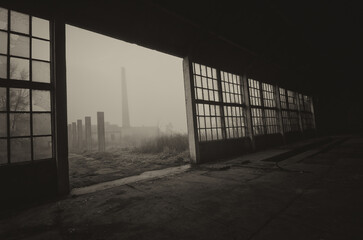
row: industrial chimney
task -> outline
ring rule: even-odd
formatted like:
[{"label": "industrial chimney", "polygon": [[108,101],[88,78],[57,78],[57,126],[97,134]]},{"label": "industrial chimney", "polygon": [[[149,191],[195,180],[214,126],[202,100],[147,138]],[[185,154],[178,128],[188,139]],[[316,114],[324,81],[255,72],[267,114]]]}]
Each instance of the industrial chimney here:
[{"label": "industrial chimney", "polygon": [[125,69],[123,66],[121,69],[121,75],[122,99],[122,127],[125,128],[129,128],[130,126],[129,110],[128,105],[127,87],[126,82]]}]

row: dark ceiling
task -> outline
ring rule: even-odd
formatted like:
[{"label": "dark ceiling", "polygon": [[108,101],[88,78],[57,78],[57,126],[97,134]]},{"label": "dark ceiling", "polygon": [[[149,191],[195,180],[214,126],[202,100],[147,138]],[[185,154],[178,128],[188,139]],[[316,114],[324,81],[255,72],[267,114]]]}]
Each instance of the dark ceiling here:
[{"label": "dark ceiling", "polygon": [[65,19],[66,23],[177,56],[184,57],[188,55],[197,57],[198,61],[238,73],[246,72],[258,80],[279,84],[284,87],[312,94],[316,97],[318,111],[327,117],[335,111],[340,110],[336,118],[343,120],[352,117],[356,123],[362,127],[363,118],[353,116],[362,116],[363,108],[360,97],[360,69],[362,65],[363,44],[362,23],[362,9],[358,1],[285,1],[279,0],[231,1],[198,1],[186,0],[182,1],[160,0],[113,0],[109,1],[81,0],[70,2],[58,0],[45,1],[12,0],[0,4],[36,15],[53,18]]}]

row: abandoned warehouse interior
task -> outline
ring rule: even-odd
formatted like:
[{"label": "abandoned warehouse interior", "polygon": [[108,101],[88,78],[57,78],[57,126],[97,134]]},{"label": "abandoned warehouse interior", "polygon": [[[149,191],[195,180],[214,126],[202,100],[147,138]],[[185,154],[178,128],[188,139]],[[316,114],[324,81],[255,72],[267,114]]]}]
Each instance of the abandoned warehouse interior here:
[{"label": "abandoned warehouse interior", "polygon": [[[359,40],[354,31],[358,24],[354,14],[348,19],[337,21],[333,29],[325,28],[326,22],[320,19],[319,12],[325,12],[330,21],[334,21],[333,13],[340,5],[315,4],[312,11],[308,3],[297,6],[281,1],[273,2],[263,1],[263,7],[253,2],[243,2],[242,6],[220,2],[203,2],[183,1],[172,4],[167,1],[81,1],[68,5],[65,1],[35,2],[17,0],[0,4],[0,188],[5,198],[1,198],[1,202],[17,205],[31,200],[69,194],[67,134],[67,122],[65,34],[65,24],[69,24],[183,58],[183,65],[190,155],[193,163],[197,164],[230,157],[321,135],[357,132],[362,130],[362,103],[356,99],[355,65],[343,59],[354,59],[359,50],[353,51]],[[337,29],[347,34],[347,38],[335,33]],[[305,11],[311,11],[310,19],[305,15]],[[16,121],[18,126],[15,130],[11,127]],[[351,44],[345,39],[355,39]]]}]

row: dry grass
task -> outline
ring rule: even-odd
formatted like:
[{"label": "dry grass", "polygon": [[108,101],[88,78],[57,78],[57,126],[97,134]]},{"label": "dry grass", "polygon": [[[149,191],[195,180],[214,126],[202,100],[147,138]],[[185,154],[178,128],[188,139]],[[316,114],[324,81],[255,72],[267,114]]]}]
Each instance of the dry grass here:
[{"label": "dry grass", "polygon": [[188,150],[188,136],[185,134],[176,134],[174,135],[168,135],[160,136],[156,138],[142,142],[139,146],[134,149],[133,151],[139,153],[161,153],[163,152],[180,153]]}]

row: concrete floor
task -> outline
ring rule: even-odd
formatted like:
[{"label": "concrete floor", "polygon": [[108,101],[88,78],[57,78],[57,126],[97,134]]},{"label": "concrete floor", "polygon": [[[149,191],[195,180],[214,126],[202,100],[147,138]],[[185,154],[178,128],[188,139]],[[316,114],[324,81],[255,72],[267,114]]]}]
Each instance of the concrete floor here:
[{"label": "concrete floor", "polygon": [[258,153],[216,164],[205,165],[174,175],[156,179],[132,183],[88,194],[70,197],[60,201],[39,206],[0,220],[0,239],[159,239],[289,239],[315,239],[319,240],[338,239],[363,239],[363,137],[352,137],[347,140],[330,148],[322,147],[298,154],[278,163],[260,161],[272,154],[272,150]]}]

